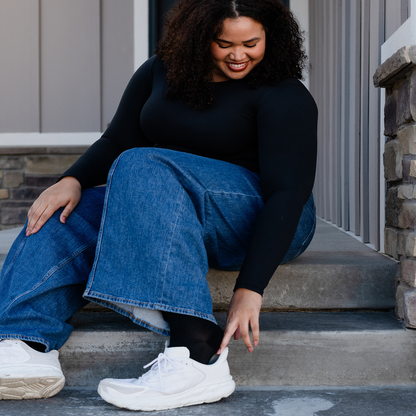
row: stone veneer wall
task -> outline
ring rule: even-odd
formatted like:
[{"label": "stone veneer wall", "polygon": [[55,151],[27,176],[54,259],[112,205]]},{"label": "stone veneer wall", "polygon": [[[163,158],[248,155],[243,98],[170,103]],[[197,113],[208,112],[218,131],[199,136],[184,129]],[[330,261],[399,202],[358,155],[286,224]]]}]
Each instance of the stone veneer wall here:
[{"label": "stone veneer wall", "polygon": [[397,277],[396,308],[397,315],[404,320],[407,327],[416,328],[416,45],[409,47],[403,47],[379,67],[374,76],[374,83],[376,87],[386,88],[386,99],[384,113],[384,120],[386,141],[384,152],[384,174],[386,181],[386,213],[385,236],[385,253],[400,261],[399,271]]},{"label": "stone veneer wall", "polygon": [[68,146],[60,147],[16,147],[0,148],[0,229],[4,229],[21,226],[25,223],[28,209],[43,190],[55,183],[62,173],[77,160],[80,155],[88,148],[81,146],[74,147]]}]

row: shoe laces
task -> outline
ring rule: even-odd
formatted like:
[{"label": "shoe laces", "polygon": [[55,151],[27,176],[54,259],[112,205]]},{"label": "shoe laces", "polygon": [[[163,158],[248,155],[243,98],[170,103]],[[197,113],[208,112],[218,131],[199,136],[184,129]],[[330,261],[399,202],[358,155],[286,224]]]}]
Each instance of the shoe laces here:
[{"label": "shoe laces", "polygon": [[163,389],[162,381],[162,377],[163,373],[168,373],[173,372],[180,368],[181,366],[178,361],[170,357],[163,353],[159,353],[158,357],[143,367],[145,369],[151,366],[150,370],[138,379],[146,384],[151,378],[157,377],[160,384],[160,389]]}]

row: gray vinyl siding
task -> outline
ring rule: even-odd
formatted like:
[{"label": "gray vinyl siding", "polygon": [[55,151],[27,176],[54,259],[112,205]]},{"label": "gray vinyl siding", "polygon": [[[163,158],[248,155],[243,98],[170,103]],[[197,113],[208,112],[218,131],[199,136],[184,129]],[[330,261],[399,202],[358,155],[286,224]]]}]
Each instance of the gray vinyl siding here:
[{"label": "gray vinyl siding", "polygon": [[39,12],[39,0],[0,0],[0,132],[13,132],[17,131],[24,132],[39,131],[40,125],[39,112],[40,108],[39,97],[39,28],[38,20]]},{"label": "gray vinyl siding", "polygon": [[[120,7],[120,0],[116,1],[112,0],[102,0],[102,11],[101,15],[102,29],[102,35],[101,39],[102,43],[102,74],[101,72],[102,80],[102,129],[104,130],[112,118],[117,108],[118,103],[134,69],[134,41],[133,2],[122,0],[123,7]],[[142,42],[147,48],[147,39],[143,39]]]},{"label": "gray vinyl siding", "polygon": [[95,132],[103,130],[110,121],[123,90],[134,70],[134,23],[133,0],[112,1],[105,0],[0,0],[0,133],[19,132]]},{"label": "gray vinyl siding", "polygon": [[373,86],[372,77],[376,69],[380,65],[381,45],[409,16],[408,0],[310,0],[310,89],[317,101],[320,112],[318,129],[319,141],[318,167],[314,192],[319,216],[356,235],[364,242],[380,248],[380,191],[384,196],[384,190],[380,190],[380,175],[383,175],[383,168],[380,164],[380,147],[384,145],[384,137],[380,132],[380,91]]}]

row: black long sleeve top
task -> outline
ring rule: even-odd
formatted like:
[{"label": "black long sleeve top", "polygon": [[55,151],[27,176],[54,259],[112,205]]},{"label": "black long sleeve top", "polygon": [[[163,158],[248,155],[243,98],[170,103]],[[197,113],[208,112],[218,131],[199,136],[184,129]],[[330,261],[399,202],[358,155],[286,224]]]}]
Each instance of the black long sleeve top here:
[{"label": "black long sleeve top", "polygon": [[159,147],[182,151],[230,162],[259,173],[265,204],[258,218],[235,288],[246,288],[262,294],[274,272],[282,260],[292,241],[304,206],[310,196],[314,182],[316,159],[317,108],[311,95],[298,79],[288,79],[274,86],[265,85],[255,89],[250,88],[245,79],[214,83],[216,97],[212,106],[204,110],[194,110],[181,99],[165,99],[167,88],[166,70],[161,60],[154,56],[142,65],[133,76],[126,89],[113,119],[101,138],[90,147],[63,175],[75,177],[84,188],[92,187],[106,182],[107,175],[114,160],[124,151],[134,147]]}]

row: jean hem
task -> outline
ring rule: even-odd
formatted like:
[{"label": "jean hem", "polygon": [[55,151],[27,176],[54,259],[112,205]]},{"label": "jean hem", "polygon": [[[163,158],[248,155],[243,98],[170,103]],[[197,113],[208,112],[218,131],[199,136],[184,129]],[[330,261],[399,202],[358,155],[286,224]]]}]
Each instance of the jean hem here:
[{"label": "jean hem", "polygon": [[17,340],[33,342],[39,343],[45,345],[45,353],[49,352],[51,351],[50,346],[51,344],[45,340],[46,339],[30,336],[26,336],[18,334],[0,334],[0,340]]},{"label": "jean hem", "polygon": [[191,309],[179,308],[159,303],[154,303],[134,301],[114,297],[94,292],[84,293],[83,297],[88,300],[106,307],[115,311],[120,314],[129,318],[135,323],[154,332],[167,336],[170,336],[170,331],[165,330],[150,324],[147,322],[139,319],[125,310],[117,307],[114,303],[117,303],[129,306],[159,311],[164,312],[168,312],[192,316],[207,320],[217,324],[214,316],[196,311]]}]

